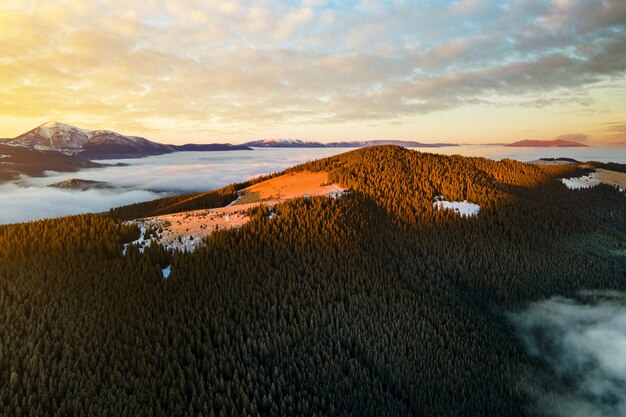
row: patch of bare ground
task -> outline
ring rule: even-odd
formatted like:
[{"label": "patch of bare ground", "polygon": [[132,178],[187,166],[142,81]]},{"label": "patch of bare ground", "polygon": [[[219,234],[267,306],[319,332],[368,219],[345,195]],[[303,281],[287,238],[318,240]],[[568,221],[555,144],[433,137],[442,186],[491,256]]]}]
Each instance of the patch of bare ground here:
[{"label": "patch of bare ground", "polygon": [[304,171],[287,174],[258,183],[244,189],[240,193],[240,197],[233,205],[238,205],[250,203],[261,202],[269,200],[285,200],[305,196],[320,196],[329,195],[345,190],[337,184],[332,184],[328,185],[328,173],[324,172],[314,172]]},{"label": "patch of bare ground", "polygon": [[272,206],[294,198],[310,196],[335,196],[341,194],[345,189],[336,184],[329,184],[328,172],[310,172],[306,171],[287,174],[255,184],[241,191],[238,199],[226,207],[190,211],[139,219],[133,221],[138,225],[152,231],[154,238],[166,247],[183,251],[192,251],[201,243],[203,238],[218,230],[224,230],[242,226],[250,220],[246,213],[248,209],[261,205]]},{"label": "patch of bare ground", "polygon": [[600,168],[596,168],[596,176],[601,182],[619,187],[621,189],[626,190],[626,173],[617,172]]}]

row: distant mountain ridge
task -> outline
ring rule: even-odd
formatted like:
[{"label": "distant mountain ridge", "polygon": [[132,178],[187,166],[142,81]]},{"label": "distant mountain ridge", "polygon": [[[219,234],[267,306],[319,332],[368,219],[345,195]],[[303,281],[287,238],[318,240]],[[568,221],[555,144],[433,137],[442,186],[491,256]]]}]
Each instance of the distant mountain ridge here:
[{"label": "distant mountain ridge", "polygon": [[305,141],[298,139],[264,139],[262,140],[256,140],[243,143],[242,145],[250,147],[265,148],[323,148],[328,146],[320,142],[309,141]]},{"label": "distant mountain ridge", "polygon": [[262,148],[358,148],[370,146],[389,145],[394,145],[409,148],[434,148],[448,146],[459,146],[459,144],[447,143],[425,143],[413,141],[393,140],[348,141],[344,141],[325,143],[313,141],[305,141],[297,139],[267,139],[263,140],[257,140],[243,143],[244,146]]},{"label": "distant mountain ridge", "polygon": [[109,130],[88,130],[57,122],[48,122],[12,139],[4,139],[3,143],[13,146],[19,146],[41,151],[54,151],[89,159],[129,158],[164,154],[181,151],[208,151],[249,150],[250,148],[242,145],[220,144],[198,144],[176,145],[162,144],[137,136],[128,136]]},{"label": "distant mountain ridge", "polygon": [[14,138],[0,139],[0,143],[14,146],[18,146],[45,152],[54,151],[87,159],[99,159],[132,158],[164,154],[183,151],[215,151],[248,150],[252,148],[357,148],[384,145],[393,145],[409,148],[436,148],[446,146],[460,146],[453,143],[424,143],[415,141],[393,140],[341,141],[326,143],[296,139],[269,139],[249,141],[238,145],[216,143],[208,144],[192,144],[176,145],[157,143],[142,137],[125,135],[109,130],[87,130],[63,123],[53,121],[45,123]]},{"label": "distant mountain ridge", "polygon": [[69,155],[54,151],[40,151],[35,149],[19,146],[11,146],[4,143],[0,143],[0,182],[15,180],[21,175],[36,176],[43,176],[46,171],[69,172],[73,172],[88,168],[102,167],[103,165],[78,157],[74,155]]},{"label": "distant mountain ridge", "polygon": [[578,142],[571,141],[565,140],[557,139],[555,140],[523,140],[508,144],[503,144],[503,146],[508,147],[587,147],[589,146]]}]

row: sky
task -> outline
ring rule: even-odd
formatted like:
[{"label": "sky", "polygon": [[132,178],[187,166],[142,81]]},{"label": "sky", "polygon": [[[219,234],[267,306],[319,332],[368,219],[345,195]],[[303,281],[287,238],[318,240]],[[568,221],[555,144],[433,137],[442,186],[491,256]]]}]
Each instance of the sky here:
[{"label": "sky", "polygon": [[236,142],[266,138],[295,138],[324,141],[368,139],[401,139],[428,142],[488,143],[530,139],[571,139],[591,144],[626,142],[626,0],[436,0],[278,1],[214,0],[140,1],[118,0],[0,0],[0,137],[12,137],[52,120],[90,129],[109,129],[167,143]]}]

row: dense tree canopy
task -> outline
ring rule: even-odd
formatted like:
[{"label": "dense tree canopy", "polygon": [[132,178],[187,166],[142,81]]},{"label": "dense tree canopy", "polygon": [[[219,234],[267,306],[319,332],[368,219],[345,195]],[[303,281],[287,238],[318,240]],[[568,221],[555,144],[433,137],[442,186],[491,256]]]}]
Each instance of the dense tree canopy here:
[{"label": "dense tree canopy", "polygon": [[[251,211],[253,219],[242,228],[213,233],[201,248],[190,254],[170,253],[157,244],[141,252],[131,245],[123,256],[123,244],[138,238],[138,227],[122,223],[118,217],[144,216],[159,210],[201,208],[227,202],[242,185],[234,185],[208,194],[178,197],[112,211],[117,217],[86,215],[0,227],[0,414],[10,416],[336,416],[520,416],[537,414],[528,399],[528,380],[547,370],[526,355],[502,312],[552,294],[571,294],[582,289],[626,289],[625,229],[626,195],[607,185],[579,191],[567,190],[557,177],[579,173],[576,167],[526,165],[518,162],[424,154],[395,147],[379,147],[359,150],[292,168],[326,171],[351,192],[340,198],[300,198],[275,207],[272,218],[264,206]],[[481,205],[480,216],[468,218],[432,207],[437,194],[453,200],[469,200]],[[163,280],[161,267],[173,264],[169,279]]]}]

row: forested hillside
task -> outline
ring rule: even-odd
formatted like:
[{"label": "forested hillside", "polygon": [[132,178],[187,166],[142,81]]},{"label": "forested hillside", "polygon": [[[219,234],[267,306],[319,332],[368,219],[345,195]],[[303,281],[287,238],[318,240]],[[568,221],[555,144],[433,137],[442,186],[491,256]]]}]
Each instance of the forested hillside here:
[{"label": "forested hillside", "polygon": [[[113,216],[86,215],[0,227],[0,416],[516,416],[541,415],[529,398],[532,378],[550,376],[541,363],[528,357],[502,313],[553,294],[569,295],[583,289],[626,289],[626,194],[606,185],[578,191],[568,190],[557,178],[585,172],[573,166],[536,166],[515,162],[425,154],[391,146],[358,150],[291,168],[295,170],[328,171],[332,180],[351,190],[340,198],[301,198],[276,206],[272,218],[265,206],[253,209],[253,220],[241,228],[215,232],[195,253],[169,253],[156,244],[141,252],[131,245],[123,255],[123,244],[136,239],[140,232],[119,219],[180,209],[201,208],[228,203],[243,185],[232,185],[216,192],[152,202],[112,211]],[[480,215],[468,218],[433,206],[434,196],[480,204]],[[171,275],[165,281],[160,269],[172,264]]]}]

